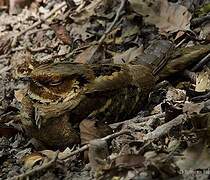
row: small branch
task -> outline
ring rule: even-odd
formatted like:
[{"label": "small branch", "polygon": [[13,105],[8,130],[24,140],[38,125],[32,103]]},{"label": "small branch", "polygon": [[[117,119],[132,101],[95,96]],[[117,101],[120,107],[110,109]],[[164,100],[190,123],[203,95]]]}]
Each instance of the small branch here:
[{"label": "small branch", "polygon": [[40,59],[40,62],[46,62],[56,58],[66,57],[64,56],[68,55],[68,53],[64,53],[62,54],[58,54],[47,56],[44,57]]},{"label": "small branch", "polygon": [[33,30],[27,33],[28,36],[39,32],[42,31],[46,31],[52,28],[48,27],[45,27],[47,28],[37,29]]},{"label": "small branch", "polygon": [[13,48],[12,51],[13,52],[25,50],[27,50],[33,53],[37,52],[46,51],[44,50],[52,51],[52,48],[51,47],[47,47],[47,45],[44,45],[46,46],[36,48],[26,47],[28,46],[24,47],[21,47]]},{"label": "small branch", "polygon": [[207,92],[206,94],[198,96],[191,98],[191,101],[194,102],[199,102],[204,101],[210,98],[210,92]]},{"label": "small branch", "polygon": [[11,178],[11,180],[16,180],[25,179],[30,176],[32,176],[32,175],[37,173],[38,172],[42,171],[52,166],[56,161],[58,157],[59,151],[57,151],[53,159],[50,161],[46,163],[39,167],[32,169],[32,170],[18,176]]},{"label": "small branch", "polygon": [[66,2],[64,2],[59,5],[61,6],[59,6],[54,9],[42,19],[41,19],[30,26],[16,35],[13,40],[11,46],[14,47],[15,47],[17,41],[20,36],[21,36],[30,30],[38,26],[48,19],[58,11],[64,7],[66,6]]},{"label": "small branch", "polygon": [[[96,46],[97,44],[97,46],[94,51],[94,53],[98,51],[98,50],[101,46],[106,38],[107,34],[109,34],[111,30],[112,30],[119,18],[120,14],[120,13],[122,10],[125,4],[126,0],[121,0],[121,3],[119,9],[117,10],[115,18],[111,24],[101,37],[97,43]],[[95,63],[93,61],[93,58],[90,58],[90,59],[85,62],[89,64]]]},{"label": "small branch", "polygon": [[174,127],[179,125],[185,121],[186,119],[186,115],[180,114],[182,115],[180,115],[172,120],[162,125],[157,127],[154,131],[151,132],[146,134],[143,139],[146,141],[149,140],[154,140],[159,138],[165,135]]},{"label": "small branch", "polygon": [[195,65],[191,70],[192,71],[197,71],[198,69],[202,67],[210,61],[210,53],[208,54]]},{"label": "small branch", "polygon": [[119,9],[117,10],[115,18],[112,23],[108,28],[100,39],[99,41],[99,45],[101,45],[105,39],[107,35],[108,34],[109,34],[115,25],[119,18],[121,12],[125,4],[126,0],[121,0],[121,3]]},{"label": "small branch", "polygon": [[[88,144],[86,145],[85,145],[78,149],[70,153],[64,157],[63,156],[61,160],[65,160],[72,156],[82,152],[88,149],[90,145]],[[106,141],[107,140],[112,139],[119,136],[123,134],[129,134],[130,132],[126,130],[124,131],[122,131],[114,133],[103,138],[101,138],[102,141]]]},{"label": "small branch", "polygon": [[161,114],[157,114],[145,117],[139,117],[137,116],[131,119],[125,121],[112,124],[108,125],[113,129],[114,129],[121,125],[125,124],[136,123],[140,123],[145,122],[152,119],[162,118],[165,117],[165,113],[159,113]]}]

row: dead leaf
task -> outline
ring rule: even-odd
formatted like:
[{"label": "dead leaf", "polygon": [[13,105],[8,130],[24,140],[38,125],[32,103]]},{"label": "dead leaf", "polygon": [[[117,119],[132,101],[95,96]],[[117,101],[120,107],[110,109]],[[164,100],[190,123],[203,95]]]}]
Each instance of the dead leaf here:
[{"label": "dead leaf", "polygon": [[76,11],[78,12],[75,14],[71,15],[71,17],[74,21],[75,22],[80,24],[86,21],[88,21],[91,16],[96,15],[96,9],[100,7],[100,6],[104,6],[107,2],[106,0],[94,0],[96,1],[91,1],[91,3],[85,7],[81,9],[79,7]]},{"label": "dead leaf", "polygon": [[10,6],[9,10],[10,14],[16,14],[20,12],[22,8],[23,9],[26,5],[27,6],[29,7],[32,2],[32,0],[10,0],[9,3],[10,1]]},{"label": "dead leaf", "polygon": [[24,96],[26,95],[27,89],[18,89],[20,90],[15,90],[15,97],[19,103],[20,102],[21,102]]},{"label": "dead leaf", "polygon": [[[57,152],[56,151],[48,150],[42,150],[44,151],[35,152],[29,155],[27,155],[23,157],[24,167],[27,169],[31,169],[35,166],[37,165],[40,166],[48,162],[53,159],[54,159],[57,154]],[[66,154],[62,152],[61,152],[58,154],[58,158],[62,158]]]},{"label": "dead leaf", "polygon": [[173,102],[180,101],[185,101],[186,99],[186,91],[184,90],[178,89],[171,87],[169,87],[169,88],[166,95],[166,99],[169,101],[175,101]]},{"label": "dead leaf", "polygon": [[106,167],[107,163],[107,160],[106,162],[108,155],[109,155],[107,142],[104,140],[98,139],[94,139],[96,140],[91,140],[89,144],[89,148],[88,155],[91,168],[91,170],[92,172],[97,174],[98,173]]},{"label": "dead leaf", "polygon": [[151,0],[146,0],[148,1],[140,0],[129,0],[130,3],[132,8],[136,13],[141,14],[144,18],[146,22],[156,25],[159,29],[160,33],[166,35],[168,32],[171,33],[179,31],[188,30],[190,29],[190,25],[191,13],[184,6],[177,4],[173,3],[169,3],[168,0],[155,0],[157,1]]},{"label": "dead leaf", "polygon": [[183,157],[182,155],[179,159],[178,157],[176,163],[177,164],[179,168],[183,170],[208,169],[210,166],[210,155],[209,150],[206,145],[203,141],[198,142],[200,143],[195,144],[190,147],[188,147],[183,153]]},{"label": "dead leaf", "polygon": [[36,153],[33,153],[24,157],[23,159],[24,163],[24,167],[27,169],[32,169],[34,166],[43,164],[44,160],[45,158],[46,160],[46,156],[45,156],[42,154],[38,152],[34,152]]},{"label": "dead leaf", "polygon": [[188,114],[189,115],[195,114],[199,114],[202,109],[204,108],[204,104],[203,103],[199,103],[185,102],[183,106],[183,112]]},{"label": "dead leaf", "polygon": [[140,155],[130,154],[124,154],[126,155],[122,155],[116,158],[115,160],[115,164],[117,167],[132,168],[139,167],[143,167],[144,165],[145,157]]},{"label": "dead leaf", "polygon": [[11,137],[17,134],[18,132],[18,130],[13,127],[5,125],[6,124],[0,124],[0,137]]},{"label": "dead leaf", "polygon": [[54,23],[56,24],[52,24],[50,27],[55,31],[56,35],[58,38],[59,39],[65,44],[69,44],[71,43],[71,39],[70,35],[64,26],[58,23]]},{"label": "dead leaf", "polygon": [[92,120],[91,120],[86,119],[82,121],[79,126],[80,128],[80,130],[81,144],[85,144],[89,142],[91,140],[103,137],[107,135],[112,133],[112,129],[106,124]]},{"label": "dead leaf", "polygon": [[126,51],[122,53],[116,53],[116,55],[114,55],[113,59],[114,63],[119,64],[128,63],[133,60],[139,56],[143,54],[143,47],[138,47],[140,48],[134,47],[132,48],[130,48]]},{"label": "dead leaf", "polygon": [[208,68],[206,68],[200,72],[197,73],[196,80],[196,84],[195,91],[202,92],[203,92],[210,89],[210,69]]},{"label": "dead leaf", "polygon": [[83,52],[76,56],[75,61],[73,62],[80,63],[90,63],[90,64],[94,62],[94,63],[98,61],[102,55],[101,54],[100,52],[103,52],[101,51],[100,50],[99,45],[93,45],[89,47],[83,51]]}]

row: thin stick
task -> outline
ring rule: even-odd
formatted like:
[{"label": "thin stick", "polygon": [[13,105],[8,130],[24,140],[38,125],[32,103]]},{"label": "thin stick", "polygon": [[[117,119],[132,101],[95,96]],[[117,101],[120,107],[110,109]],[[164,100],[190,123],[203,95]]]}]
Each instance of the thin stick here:
[{"label": "thin stick", "polygon": [[191,71],[195,71],[202,67],[207,63],[210,61],[210,53],[208,54],[195,65],[191,70]]},{"label": "thin stick", "polygon": [[162,118],[165,117],[165,113],[159,113],[161,114],[157,114],[145,117],[138,117],[138,116],[128,120],[116,123],[110,124],[109,126],[113,129],[114,129],[120,125],[134,123],[140,123],[148,121],[152,119]]},{"label": "thin stick", "polygon": [[120,13],[122,10],[125,4],[126,0],[121,0],[121,3],[119,9],[117,10],[115,18],[112,23],[108,28],[100,39],[99,41],[99,45],[101,45],[105,39],[107,35],[108,34],[109,34],[111,30],[112,30],[119,18],[120,14]]},{"label": "thin stick", "polygon": [[[120,13],[122,10],[125,4],[126,0],[121,0],[121,3],[119,9],[117,10],[115,18],[111,24],[102,36],[97,43],[97,46],[94,52],[94,53],[98,51],[99,47],[100,48],[104,41],[107,35],[108,34],[109,34],[111,30],[112,30],[119,18],[120,14]],[[86,62],[86,63],[90,64],[93,63],[93,58],[91,58],[91,59]]]},{"label": "thin stick", "polygon": [[[65,160],[72,156],[82,152],[88,149],[90,145],[88,144],[86,145],[85,145],[78,149],[74,151],[69,153],[69,154],[64,157],[61,158],[61,160]],[[111,139],[112,139],[119,136],[123,134],[129,134],[130,132],[126,130],[124,131],[122,131],[111,134],[103,138],[100,139],[105,141]]]},{"label": "thin stick", "polygon": [[66,6],[66,2],[64,0],[64,2],[59,5],[59,6],[55,8],[48,14],[42,19],[41,19],[30,26],[16,35],[13,39],[12,44],[12,45],[10,46],[15,47],[17,41],[20,36],[21,36],[30,30],[40,25],[40,24],[48,19],[58,11],[64,7]]},{"label": "thin stick", "polygon": [[146,141],[149,140],[154,140],[159,138],[167,134],[172,128],[181,124],[186,120],[186,115],[184,114],[182,114],[178,116],[172,120],[160,126],[159,126],[153,131],[146,134],[143,139]]}]

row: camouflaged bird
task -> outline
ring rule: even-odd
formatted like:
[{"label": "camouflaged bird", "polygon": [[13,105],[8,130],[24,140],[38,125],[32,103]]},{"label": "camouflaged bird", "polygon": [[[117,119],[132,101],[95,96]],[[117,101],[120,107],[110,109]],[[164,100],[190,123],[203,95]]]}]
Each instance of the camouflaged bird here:
[{"label": "camouflaged bird", "polygon": [[168,75],[182,70],[187,66],[210,52],[209,46],[197,46],[190,49],[186,49],[173,54],[173,59],[166,64],[167,65],[154,76],[154,71],[156,67],[155,62],[151,60],[150,64],[143,64],[132,62],[134,65],[122,64],[76,64],[67,62],[65,63],[56,63],[48,65],[43,65],[33,70],[30,76],[30,83],[28,91],[22,101],[22,122],[28,132],[35,138],[52,147],[63,147],[80,142],[79,130],[79,126],[82,121],[87,118],[93,118],[98,120],[99,122],[112,123],[125,120],[134,116],[140,111],[148,97],[149,92],[151,91],[158,79],[168,76]]}]

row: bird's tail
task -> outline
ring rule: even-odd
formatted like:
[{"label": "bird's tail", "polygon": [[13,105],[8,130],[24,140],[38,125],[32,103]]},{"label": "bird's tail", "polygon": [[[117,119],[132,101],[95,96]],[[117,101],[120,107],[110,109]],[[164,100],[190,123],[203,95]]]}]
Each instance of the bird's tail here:
[{"label": "bird's tail", "polygon": [[182,71],[189,67],[198,62],[204,57],[208,54],[210,53],[210,44],[204,45],[198,45],[190,47],[180,48],[175,48],[172,42],[167,40],[156,40],[151,43],[151,44],[144,52],[144,54],[143,54],[131,62],[131,64],[145,64],[151,66],[154,77],[155,76],[159,79],[163,79],[169,76]]}]

